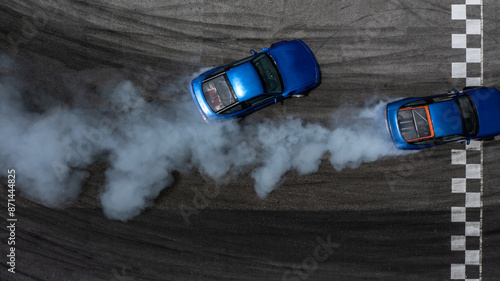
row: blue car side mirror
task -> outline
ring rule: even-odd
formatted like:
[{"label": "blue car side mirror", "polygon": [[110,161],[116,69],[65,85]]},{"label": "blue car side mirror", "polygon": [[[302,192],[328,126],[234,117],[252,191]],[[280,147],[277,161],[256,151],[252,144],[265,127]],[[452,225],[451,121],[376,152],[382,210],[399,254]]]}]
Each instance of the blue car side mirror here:
[{"label": "blue car side mirror", "polygon": [[251,53],[253,53],[255,55],[258,53],[252,49],[251,51],[250,49]]},{"label": "blue car side mirror", "polygon": [[471,140],[472,139],[468,137],[467,140],[467,145],[470,145]]}]

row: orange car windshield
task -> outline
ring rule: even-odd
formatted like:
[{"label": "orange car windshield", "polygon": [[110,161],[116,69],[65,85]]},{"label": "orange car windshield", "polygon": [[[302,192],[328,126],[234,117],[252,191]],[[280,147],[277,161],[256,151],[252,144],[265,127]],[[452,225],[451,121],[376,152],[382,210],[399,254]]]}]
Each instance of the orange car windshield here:
[{"label": "orange car windshield", "polygon": [[434,130],[428,106],[424,106],[399,109],[398,113],[398,123],[402,137],[407,142],[411,142],[419,140],[426,139],[434,137]]}]

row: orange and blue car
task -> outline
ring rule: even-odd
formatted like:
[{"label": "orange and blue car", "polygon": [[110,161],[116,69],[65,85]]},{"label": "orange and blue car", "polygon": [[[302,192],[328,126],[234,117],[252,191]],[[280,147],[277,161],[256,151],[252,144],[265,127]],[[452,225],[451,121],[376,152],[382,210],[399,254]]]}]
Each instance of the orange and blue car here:
[{"label": "orange and blue car", "polygon": [[453,142],[477,140],[493,140],[495,136],[500,135],[500,93],[497,89],[488,87],[469,87],[460,92],[455,89],[451,93],[427,97],[409,98],[389,103],[386,108],[387,120],[387,128],[392,139],[398,149],[420,149]]}]

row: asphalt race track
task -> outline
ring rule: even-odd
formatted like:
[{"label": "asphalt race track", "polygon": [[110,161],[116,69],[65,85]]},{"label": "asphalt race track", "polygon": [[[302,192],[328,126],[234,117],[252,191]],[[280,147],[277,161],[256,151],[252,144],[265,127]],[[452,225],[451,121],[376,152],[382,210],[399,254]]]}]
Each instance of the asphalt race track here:
[{"label": "asphalt race track", "polygon": [[[97,160],[86,169],[90,174],[75,202],[51,208],[38,204],[16,190],[16,274],[8,273],[7,171],[1,171],[2,190],[0,280],[111,280],[116,281],[151,280],[461,280],[452,268],[454,264],[464,264],[468,280],[500,281],[500,143],[498,139],[483,143],[481,207],[466,213],[471,217],[481,212],[480,236],[467,237],[466,248],[480,249],[479,263],[468,263],[463,251],[452,250],[451,238],[465,234],[464,224],[452,221],[452,207],[464,205],[464,195],[452,192],[452,178],[466,178],[464,165],[452,164],[452,152],[465,149],[463,142],[434,148],[417,153],[363,164],[358,168],[335,171],[325,154],[318,172],[306,175],[288,171],[282,185],[262,200],[256,195],[250,173],[245,173],[221,185],[215,183],[194,169],[175,174],[175,183],[161,191],[153,206],[127,222],[106,219],[99,198],[109,162]],[[82,95],[90,106],[101,107],[96,90],[128,79],[143,90],[146,100],[163,100],[157,90],[208,66],[227,64],[280,40],[301,39],[311,47],[321,68],[322,83],[305,98],[288,100],[258,112],[242,121],[247,124],[268,119],[283,120],[290,116],[314,123],[327,123],[334,111],[351,106],[362,107],[368,100],[438,94],[465,87],[466,79],[452,77],[452,63],[465,61],[466,50],[452,47],[452,34],[465,33],[466,21],[452,20],[452,5],[465,4],[465,0],[433,1],[390,0],[236,1],[173,0],[169,1],[77,0],[13,0],[0,3],[0,53],[14,59],[24,82],[25,101],[34,112],[53,104],[76,105]],[[482,35],[469,39],[482,50],[483,85],[500,88],[500,6],[497,0],[484,0],[482,16],[473,9],[467,10],[467,17],[482,17]],[[478,163],[480,154],[470,153],[466,160]],[[467,71],[480,71],[475,65]],[[10,117],[1,115],[2,123]],[[1,133],[0,140],[10,137]]]}]

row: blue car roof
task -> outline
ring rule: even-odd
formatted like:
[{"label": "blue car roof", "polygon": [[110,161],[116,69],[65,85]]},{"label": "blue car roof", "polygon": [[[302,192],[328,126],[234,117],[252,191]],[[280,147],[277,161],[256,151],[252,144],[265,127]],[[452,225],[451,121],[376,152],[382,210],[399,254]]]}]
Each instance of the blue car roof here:
[{"label": "blue car roof", "polygon": [[230,69],[226,73],[227,76],[239,101],[244,101],[260,95],[264,93],[263,87],[260,79],[256,71],[251,62],[247,62],[243,64]]},{"label": "blue car roof", "polygon": [[434,103],[429,105],[429,109],[436,137],[441,137],[459,134],[463,133],[462,119],[459,108],[454,99],[449,101]]}]

